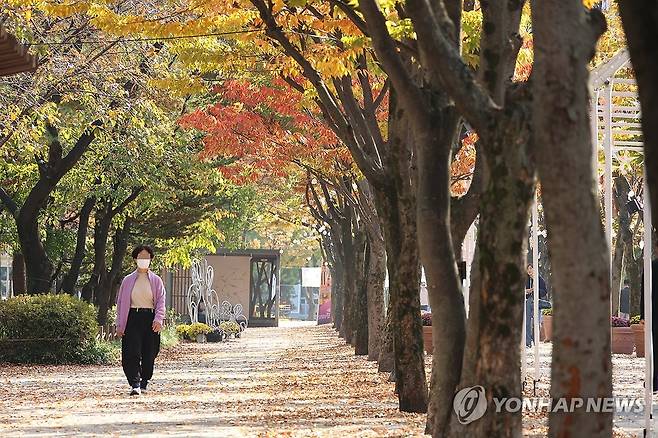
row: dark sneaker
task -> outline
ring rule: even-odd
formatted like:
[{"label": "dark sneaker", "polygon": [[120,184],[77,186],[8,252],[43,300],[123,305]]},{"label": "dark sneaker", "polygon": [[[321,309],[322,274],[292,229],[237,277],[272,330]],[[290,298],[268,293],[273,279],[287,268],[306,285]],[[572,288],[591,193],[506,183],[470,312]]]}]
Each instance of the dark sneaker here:
[{"label": "dark sneaker", "polygon": [[141,389],[140,387],[135,387],[134,389],[133,387],[130,393],[130,396],[138,396],[140,395],[142,390]]},{"label": "dark sneaker", "polygon": [[142,381],[140,385],[141,392],[146,392],[147,390],[148,381]]}]

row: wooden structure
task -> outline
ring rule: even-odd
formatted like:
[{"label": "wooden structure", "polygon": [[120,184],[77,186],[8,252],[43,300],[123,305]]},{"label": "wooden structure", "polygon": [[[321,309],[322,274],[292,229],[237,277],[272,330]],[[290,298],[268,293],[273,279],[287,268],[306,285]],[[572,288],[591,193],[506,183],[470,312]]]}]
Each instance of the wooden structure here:
[{"label": "wooden structure", "polygon": [[30,72],[35,70],[37,66],[37,58],[29,53],[27,47],[19,43],[15,37],[9,33],[0,24],[0,76],[7,76],[25,72]]}]

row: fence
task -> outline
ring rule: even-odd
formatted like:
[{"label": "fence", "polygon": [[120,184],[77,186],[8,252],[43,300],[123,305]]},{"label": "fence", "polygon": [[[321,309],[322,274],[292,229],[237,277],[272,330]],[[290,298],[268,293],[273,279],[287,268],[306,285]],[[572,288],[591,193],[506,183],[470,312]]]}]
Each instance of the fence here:
[{"label": "fence", "polygon": [[[99,327],[97,339],[107,341],[111,341],[120,339],[116,332],[116,324],[112,323],[109,323]],[[167,318],[163,322],[163,327],[167,326],[171,323]]]}]

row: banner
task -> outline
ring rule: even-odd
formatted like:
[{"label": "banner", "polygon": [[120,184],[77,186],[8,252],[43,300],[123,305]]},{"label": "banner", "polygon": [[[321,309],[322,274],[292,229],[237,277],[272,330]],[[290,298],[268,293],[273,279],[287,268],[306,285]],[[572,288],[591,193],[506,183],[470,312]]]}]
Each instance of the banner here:
[{"label": "banner", "polygon": [[331,323],[332,321],[331,308],[332,310],[331,301],[331,277],[330,272],[326,265],[323,265],[321,269],[318,308],[318,325]]}]

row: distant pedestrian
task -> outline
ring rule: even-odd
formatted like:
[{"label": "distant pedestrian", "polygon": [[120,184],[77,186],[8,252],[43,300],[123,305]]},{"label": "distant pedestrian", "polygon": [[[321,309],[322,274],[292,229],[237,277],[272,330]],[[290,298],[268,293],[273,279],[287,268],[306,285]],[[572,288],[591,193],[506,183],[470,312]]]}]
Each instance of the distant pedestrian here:
[{"label": "distant pedestrian", "polygon": [[[526,314],[525,333],[526,340],[525,338],[526,347],[531,347],[534,338],[533,333],[534,303],[534,289],[533,285],[534,279],[534,269],[532,264],[527,265],[527,279],[525,291],[525,309]],[[551,307],[550,303],[546,300],[548,293],[544,279],[539,274],[539,309],[547,308]]]},{"label": "distant pedestrian", "polygon": [[133,250],[132,256],[137,266],[136,270],[123,279],[117,298],[117,334],[122,337],[122,366],[131,389],[130,395],[139,395],[147,389],[148,382],[152,378],[155,360],[160,348],[160,334],[165,314],[165,291],[162,279],[148,268],[154,256],[154,251],[150,246],[140,245]]}]

